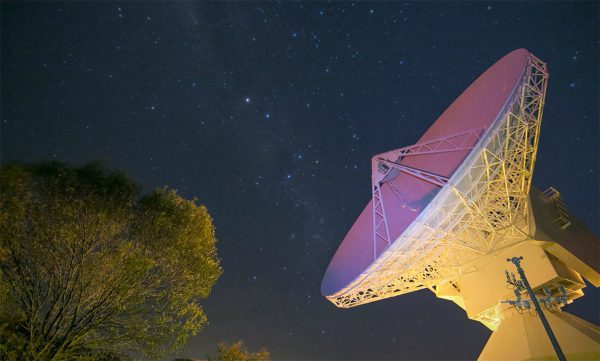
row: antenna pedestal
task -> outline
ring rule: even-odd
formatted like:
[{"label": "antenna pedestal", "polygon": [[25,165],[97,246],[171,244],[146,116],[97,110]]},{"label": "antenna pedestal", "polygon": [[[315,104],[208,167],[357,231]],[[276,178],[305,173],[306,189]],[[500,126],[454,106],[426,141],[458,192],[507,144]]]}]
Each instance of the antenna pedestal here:
[{"label": "antenna pedestal", "polygon": [[[512,272],[515,268],[505,260],[516,254],[523,256],[522,266],[545,316],[567,360],[583,360],[600,359],[600,328],[566,312],[562,312],[561,307],[582,296],[585,283],[577,271],[547,251],[548,243],[530,238],[517,244],[485,256],[472,265],[472,273],[439,286],[435,290],[437,297],[451,300],[465,310],[469,318],[481,322],[493,331],[493,332],[478,360],[556,360],[556,354],[527,292],[518,289]],[[497,302],[505,300],[511,300],[510,304]],[[515,299],[517,293],[521,294]]]},{"label": "antenna pedestal", "polygon": [[[485,256],[471,265],[471,273],[466,274],[450,283],[436,288],[436,297],[451,300],[465,310],[469,318],[480,322],[493,331],[497,329],[501,321],[496,309],[498,302],[515,298],[514,287],[508,288],[506,281],[505,270],[514,270],[505,260],[516,254],[524,256],[523,265],[532,288],[539,297],[545,297],[544,288],[551,290],[554,296],[560,296],[560,286],[566,290],[565,302],[569,303],[582,296],[585,283],[579,274],[538,245],[539,241],[528,239],[518,244]],[[525,294],[523,298],[529,298]]]},{"label": "antenna pedestal", "polygon": [[[497,309],[501,322],[497,330],[493,332],[485,347],[477,360],[556,360],[556,354],[549,340],[537,315],[533,312],[524,311],[520,313],[514,307],[504,304],[499,304]],[[543,311],[560,345],[565,351],[567,360],[595,360],[600,359],[600,328],[566,312],[559,311],[551,312],[544,310]]]}]

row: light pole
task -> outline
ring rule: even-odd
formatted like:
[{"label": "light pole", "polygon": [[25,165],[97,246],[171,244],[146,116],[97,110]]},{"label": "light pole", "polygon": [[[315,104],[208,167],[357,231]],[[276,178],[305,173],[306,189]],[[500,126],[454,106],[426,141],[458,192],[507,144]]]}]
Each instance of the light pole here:
[{"label": "light pole", "polygon": [[520,265],[520,261],[524,258],[522,256],[520,257],[513,257],[507,260],[508,262],[512,262],[516,267],[520,277],[531,299],[550,340],[559,360],[562,361],[566,361],[566,358],[560,347],[556,338],[538,302],[537,298],[534,293],[526,277],[523,270]]}]

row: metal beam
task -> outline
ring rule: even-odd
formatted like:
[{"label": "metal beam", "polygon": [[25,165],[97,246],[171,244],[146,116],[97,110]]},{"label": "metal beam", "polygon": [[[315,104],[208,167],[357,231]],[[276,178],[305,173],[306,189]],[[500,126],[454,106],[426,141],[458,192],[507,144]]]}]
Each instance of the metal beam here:
[{"label": "metal beam", "polygon": [[[437,186],[442,187],[448,183],[449,178],[431,172],[416,168],[408,166],[392,161],[383,158],[379,158],[378,161],[383,162],[389,165],[391,169],[396,169],[406,174],[413,176]],[[389,172],[389,169],[386,173],[386,176]]]}]

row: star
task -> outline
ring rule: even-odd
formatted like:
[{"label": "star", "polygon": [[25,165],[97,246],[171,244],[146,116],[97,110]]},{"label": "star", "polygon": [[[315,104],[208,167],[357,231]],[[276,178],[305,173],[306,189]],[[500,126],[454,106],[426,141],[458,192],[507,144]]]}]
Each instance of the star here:
[{"label": "star", "polygon": [[[590,124],[595,125],[597,84],[582,77],[597,72],[597,31],[583,31],[582,24],[598,29],[594,4],[577,3],[546,5],[534,3],[467,3],[457,11],[430,3],[388,2],[384,8],[372,2],[276,2],[232,3],[223,7],[204,2],[183,3],[179,6],[131,6],[127,3],[99,3],[92,13],[71,3],[29,4],[3,15],[2,31],[6,33],[2,61],[8,75],[3,79],[2,160],[48,159],[63,162],[81,162],[98,157],[118,166],[148,187],[167,185],[180,190],[185,198],[197,197],[213,217],[225,272],[208,300],[211,329],[189,341],[190,355],[203,355],[205,345],[217,345],[233,329],[232,337],[253,338],[245,333],[258,327],[262,336],[247,346],[255,351],[264,346],[279,359],[348,359],[368,348],[373,359],[410,357],[420,352],[429,358],[474,359],[481,346],[468,344],[442,352],[436,347],[404,353],[413,339],[397,333],[398,313],[385,313],[386,302],[374,307],[370,316],[380,327],[360,325],[369,309],[357,309],[350,314],[337,309],[319,294],[320,282],[331,258],[370,197],[370,156],[415,142],[441,112],[482,72],[508,50],[492,42],[479,42],[468,52],[448,40],[483,33],[498,39],[508,28],[546,39],[530,50],[548,64],[552,77],[560,84],[549,93],[561,102],[551,101],[539,156],[542,168],[555,158],[559,172],[538,172],[538,185],[554,181],[541,178],[554,174],[569,194],[564,203],[577,205],[576,215],[594,221],[599,214],[584,194],[594,192],[599,172],[595,152],[583,152],[570,163],[570,157],[552,144],[567,113],[572,114],[570,135],[563,138],[574,149],[596,142]],[[547,29],[504,10],[503,6],[522,14],[536,11],[555,25]],[[363,329],[365,343],[349,343],[342,329]],[[406,319],[418,328],[416,318],[439,303],[413,304],[414,317]],[[77,34],[96,34],[99,26],[109,29],[94,41],[79,42]],[[443,326],[442,341],[457,342],[461,337]],[[469,338],[468,321],[458,314],[453,320]],[[282,318],[266,328],[261,325],[266,313]],[[309,348],[290,347],[297,338],[312,344]],[[29,33],[43,25],[43,43]],[[434,40],[422,35],[431,29],[439,30]],[[226,310],[237,308],[232,318],[225,315]],[[411,214],[419,211],[402,204]]]}]

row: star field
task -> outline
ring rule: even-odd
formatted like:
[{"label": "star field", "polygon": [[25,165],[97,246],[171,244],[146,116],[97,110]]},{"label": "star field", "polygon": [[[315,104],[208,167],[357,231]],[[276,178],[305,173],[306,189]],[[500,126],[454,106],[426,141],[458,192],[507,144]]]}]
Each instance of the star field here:
[{"label": "star field", "polygon": [[[337,309],[320,295],[320,282],[329,260],[347,231],[370,197],[370,157],[374,154],[414,143],[435,119],[477,76],[507,52],[524,46],[549,65],[550,77],[534,183],[543,189],[551,185],[561,191],[569,212],[583,219],[598,235],[599,63],[598,3],[588,2],[566,3],[459,3],[175,2],[1,3],[1,162],[55,159],[76,164],[98,159],[133,176],[147,190],[166,184],[206,205],[217,227],[218,247],[224,273],[204,305],[210,323],[178,356],[200,357],[213,352],[218,342],[244,339],[251,350],[265,345],[276,359],[475,359],[490,334],[484,326],[467,319],[460,307],[422,291],[348,310]],[[585,297],[568,306],[570,312],[598,325],[599,291],[588,286]]]}]

